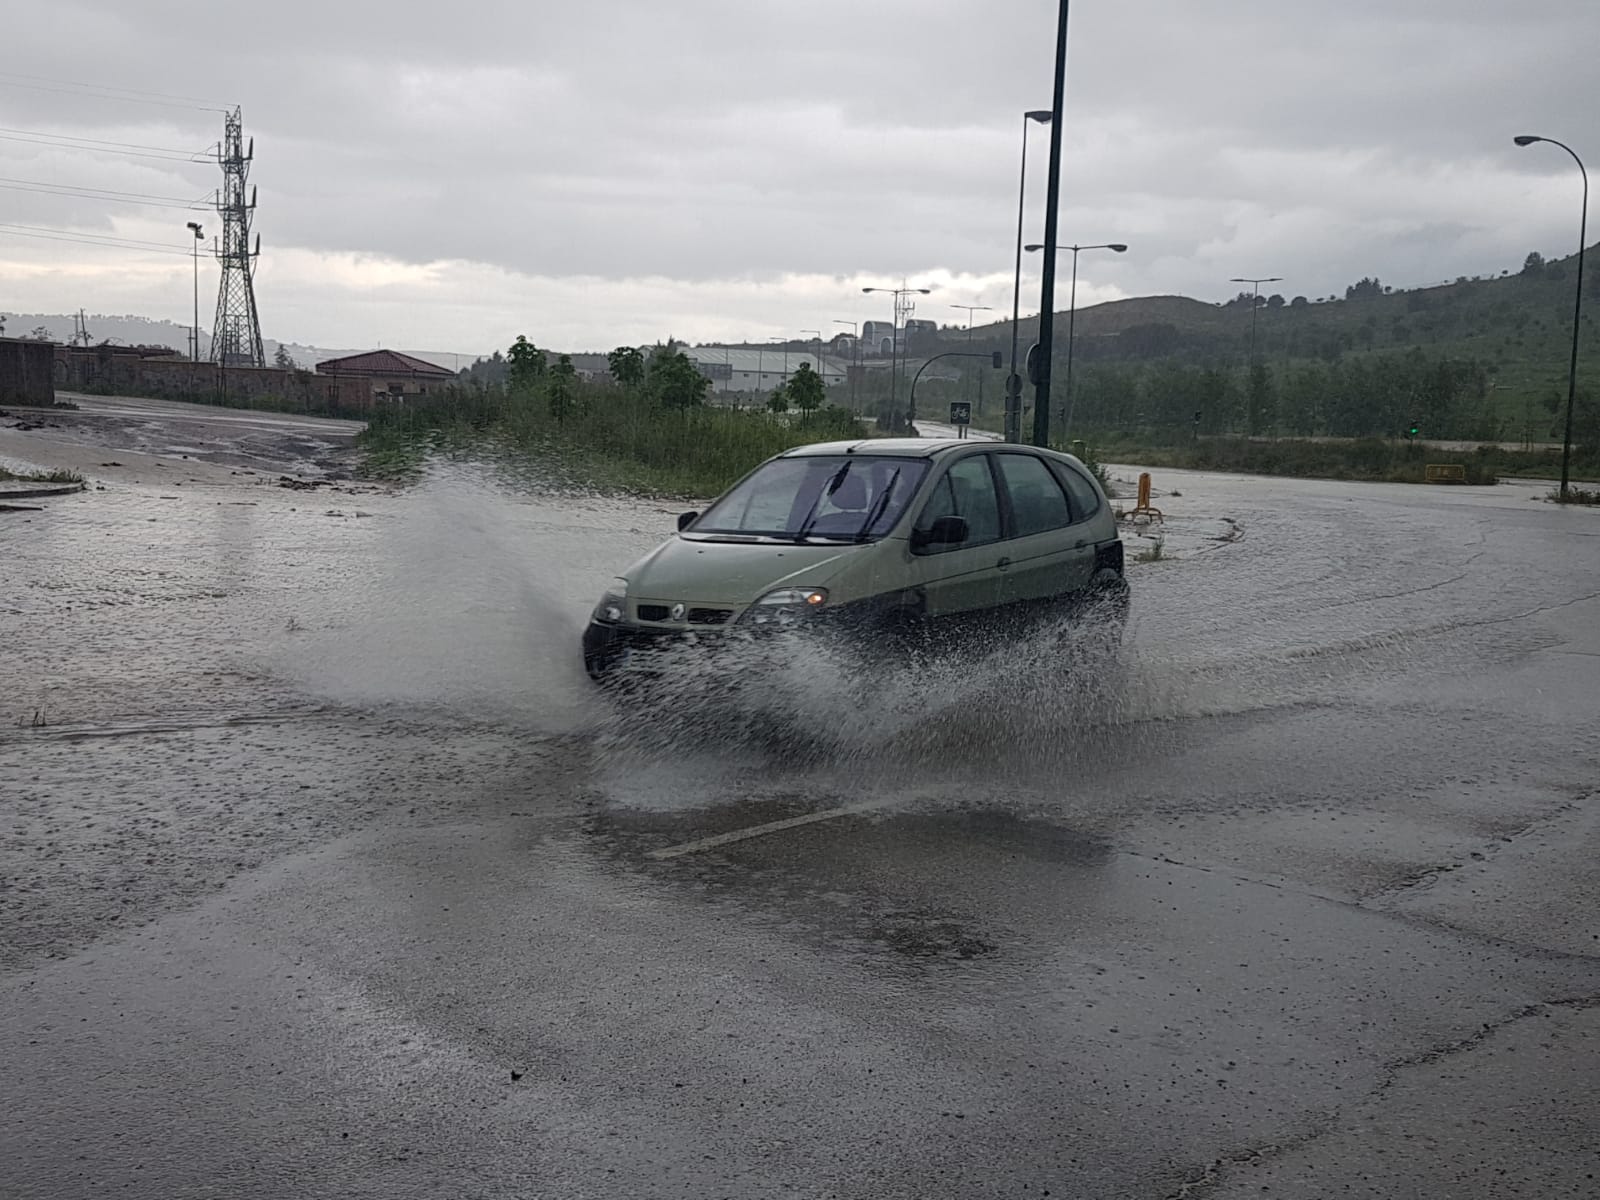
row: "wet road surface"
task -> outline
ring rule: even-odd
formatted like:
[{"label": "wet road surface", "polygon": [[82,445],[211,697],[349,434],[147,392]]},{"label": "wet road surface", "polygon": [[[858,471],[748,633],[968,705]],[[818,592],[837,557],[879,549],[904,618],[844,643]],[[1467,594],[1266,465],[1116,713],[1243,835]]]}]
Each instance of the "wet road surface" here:
[{"label": "wet road surface", "polygon": [[619,712],[594,698],[573,659],[581,622],[606,579],[673,526],[667,505],[507,494],[491,473],[459,467],[407,494],[307,494],[236,479],[169,490],[124,480],[5,520],[0,674],[0,1196],[888,1197],[1591,1197],[1600,1192],[1600,758],[1594,743],[1600,636],[1600,517],[1535,503],[1538,488],[1431,490],[1160,473],[1169,528],[1164,560],[1132,567],[1137,607],[1119,672],[1105,685],[1065,676],[1043,645],[977,663],[919,663],[853,688],[811,659],[775,664],[757,699],[782,705],[794,745],[718,735],[692,698]]}]

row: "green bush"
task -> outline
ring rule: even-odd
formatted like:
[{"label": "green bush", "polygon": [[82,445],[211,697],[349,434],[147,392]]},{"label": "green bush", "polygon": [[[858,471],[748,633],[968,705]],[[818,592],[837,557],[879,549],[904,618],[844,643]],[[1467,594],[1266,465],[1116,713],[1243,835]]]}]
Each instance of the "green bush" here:
[{"label": "green bush", "polygon": [[416,471],[429,451],[486,452],[539,474],[551,482],[699,497],[717,494],[758,463],[798,444],[861,437],[861,427],[854,415],[836,405],[801,418],[701,405],[673,408],[653,401],[646,391],[596,383],[578,383],[570,405],[558,420],[539,387],[518,390],[453,388],[375,411],[361,440],[368,474],[394,476]]}]

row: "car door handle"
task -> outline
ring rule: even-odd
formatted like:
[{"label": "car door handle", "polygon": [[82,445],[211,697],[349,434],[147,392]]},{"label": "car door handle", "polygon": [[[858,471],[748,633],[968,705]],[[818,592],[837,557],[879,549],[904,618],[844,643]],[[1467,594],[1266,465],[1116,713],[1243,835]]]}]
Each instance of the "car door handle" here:
[{"label": "car door handle", "polygon": [[997,569],[1004,571],[1008,569],[1011,564],[1009,557],[1003,557],[997,561]]}]

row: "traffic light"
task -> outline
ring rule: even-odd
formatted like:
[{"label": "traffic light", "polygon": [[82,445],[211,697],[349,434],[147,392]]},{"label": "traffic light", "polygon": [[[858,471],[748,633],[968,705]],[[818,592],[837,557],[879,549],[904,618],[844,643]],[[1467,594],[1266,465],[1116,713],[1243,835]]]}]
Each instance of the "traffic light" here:
[{"label": "traffic light", "polygon": [[1420,431],[1419,425],[1415,422],[1411,422],[1406,429],[1405,436],[1409,439],[1415,439],[1418,435]]}]

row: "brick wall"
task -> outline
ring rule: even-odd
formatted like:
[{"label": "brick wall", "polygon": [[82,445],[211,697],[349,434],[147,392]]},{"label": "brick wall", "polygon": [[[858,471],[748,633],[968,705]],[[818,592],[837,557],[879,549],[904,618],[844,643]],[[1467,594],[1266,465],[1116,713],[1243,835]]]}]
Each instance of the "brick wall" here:
[{"label": "brick wall", "polygon": [[306,371],[271,368],[227,367],[178,359],[148,358],[112,347],[81,348],[56,347],[54,382],[59,389],[240,405],[270,401],[273,408],[311,412],[371,410],[374,402],[372,381],[321,376]]},{"label": "brick wall", "polygon": [[54,401],[53,363],[55,348],[51,343],[31,340],[0,338],[0,403],[48,405]]}]

